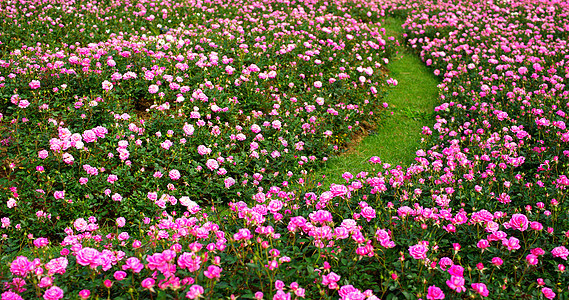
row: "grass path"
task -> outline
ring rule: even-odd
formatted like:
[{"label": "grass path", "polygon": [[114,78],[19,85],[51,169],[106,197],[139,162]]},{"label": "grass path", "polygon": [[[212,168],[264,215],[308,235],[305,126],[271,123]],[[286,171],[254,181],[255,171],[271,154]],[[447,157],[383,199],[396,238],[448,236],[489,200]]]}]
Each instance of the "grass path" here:
[{"label": "grass path", "polygon": [[[434,122],[434,108],[438,101],[438,79],[427,68],[416,55],[401,46],[395,59],[388,64],[389,76],[397,80],[398,86],[390,88],[389,93],[384,101],[390,104],[388,110],[394,114],[380,121],[380,125],[352,149],[348,153],[338,157],[331,158],[325,167],[315,175],[315,181],[322,181],[323,186],[328,187],[331,182],[342,182],[341,175],[345,172],[356,174],[364,170],[369,170],[368,159],[373,156],[379,156],[382,161],[394,165],[408,165],[412,163],[420,143],[422,126],[431,126]],[[395,36],[401,43],[403,42],[401,20],[390,17],[384,24],[388,36]],[[321,180],[323,174],[327,178]]]}]

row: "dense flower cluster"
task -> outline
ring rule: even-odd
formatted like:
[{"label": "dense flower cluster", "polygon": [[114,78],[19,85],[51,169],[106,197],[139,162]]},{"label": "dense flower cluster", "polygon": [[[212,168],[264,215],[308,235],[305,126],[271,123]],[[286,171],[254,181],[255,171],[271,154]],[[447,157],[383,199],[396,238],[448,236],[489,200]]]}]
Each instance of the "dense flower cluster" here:
[{"label": "dense flower cluster", "polygon": [[[1,2],[0,11],[9,30],[0,35],[0,93],[5,100],[0,117],[8,187],[2,194],[1,247],[10,253],[2,267],[2,299],[120,297],[145,299],[170,295],[175,298],[322,299],[376,299],[388,297],[434,299],[479,297],[534,298],[569,294],[569,278],[567,272],[569,225],[565,198],[569,184],[569,132],[566,127],[569,93],[564,83],[569,77],[567,46],[569,3],[562,1],[431,2],[427,1],[244,1],[119,2],[106,4],[91,2]],[[384,74],[395,41],[386,36],[382,24],[387,14],[405,16],[406,42],[441,79],[436,124],[423,127],[423,145],[411,166],[391,166],[372,156],[368,170],[357,174],[343,173],[329,188],[311,184],[313,171],[384,107],[381,97],[388,86],[399,84]],[[63,36],[61,28],[79,28]],[[30,249],[17,249],[20,242]]]}]

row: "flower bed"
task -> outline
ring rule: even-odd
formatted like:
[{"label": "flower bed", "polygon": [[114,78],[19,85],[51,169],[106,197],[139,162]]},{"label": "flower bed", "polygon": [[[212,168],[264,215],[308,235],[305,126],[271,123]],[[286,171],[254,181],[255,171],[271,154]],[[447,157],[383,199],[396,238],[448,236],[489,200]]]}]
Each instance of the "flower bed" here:
[{"label": "flower bed", "polygon": [[[566,267],[568,231],[566,201],[569,132],[565,126],[568,93],[563,82],[567,76],[567,2],[535,1],[463,4],[396,1],[376,3],[273,2],[137,3],[99,7],[97,3],[1,3],[7,30],[2,36],[1,76],[3,153],[6,172],[1,180],[8,188],[2,196],[2,248],[8,255],[3,258],[4,299],[31,298],[210,298],[279,299],[302,298],[344,299],[411,298],[437,299],[466,297],[525,298],[569,295]],[[384,68],[391,57],[391,43],[380,26],[385,14],[408,15],[405,26],[407,41],[443,81],[435,126],[423,128],[424,146],[411,167],[391,166],[372,156],[368,173],[343,174],[339,183],[324,188],[312,183],[311,173],[384,107],[381,97],[390,82]],[[66,36],[57,31],[67,26],[83,29]]]}]

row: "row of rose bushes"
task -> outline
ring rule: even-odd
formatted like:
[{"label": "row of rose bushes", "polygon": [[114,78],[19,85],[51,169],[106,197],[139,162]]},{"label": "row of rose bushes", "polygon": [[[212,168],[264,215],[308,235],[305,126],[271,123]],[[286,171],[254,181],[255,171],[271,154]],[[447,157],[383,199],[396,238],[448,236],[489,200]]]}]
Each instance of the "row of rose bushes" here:
[{"label": "row of rose bushes", "polygon": [[[93,211],[58,221],[67,226],[61,239],[27,235],[27,251],[10,258],[4,299],[17,299],[38,296],[46,299],[102,297],[123,298],[268,298],[277,299],[306,298],[342,299],[413,298],[437,299],[470,297],[513,298],[552,298],[569,295],[566,261],[569,256],[566,193],[568,180],[566,115],[567,99],[563,83],[568,73],[565,60],[567,32],[562,25],[568,8],[567,2],[532,1],[489,3],[464,3],[413,1],[376,2],[371,11],[409,15],[405,25],[408,42],[441,79],[441,101],[435,126],[423,128],[425,147],[417,152],[416,163],[409,167],[391,166],[372,156],[368,173],[342,174],[341,183],[322,189],[292,190],[279,179],[267,178],[264,173],[250,174],[254,188],[245,185],[235,196],[218,196],[227,202],[203,201],[207,184],[186,188],[177,182],[184,176],[200,181],[229,162],[209,155],[208,145],[194,150],[207,157],[197,175],[181,169],[185,161],[171,163],[177,168],[151,169],[151,173],[137,175],[161,188],[132,185],[148,203],[135,204],[112,189],[122,181],[121,174],[107,174],[96,164],[80,165],[85,175],[74,179],[82,186],[94,181],[91,175],[108,185],[109,192],[94,190],[117,202],[110,216],[95,216]],[[126,121],[129,116],[116,113],[116,127],[100,128],[93,124],[84,139],[103,140],[114,136],[118,127],[137,133]],[[117,138],[115,156],[131,156],[135,149],[148,144]],[[265,125],[253,120],[263,117],[254,112],[248,122],[241,130],[271,130],[280,131],[270,118]],[[189,140],[203,127],[184,121],[172,132]],[[45,196],[44,203],[80,201],[58,188]],[[9,219],[2,228],[12,236],[25,236],[26,227],[10,224]],[[167,156],[159,152],[171,148],[165,140],[156,140],[162,149],[147,155],[147,162]],[[291,176],[301,183],[311,174],[304,163]],[[72,143],[73,130],[58,129],[58,139]],[[10,190],[12,209],[17,207],[21,187]],[[177,119],[155,113],[148,121]],[[160,173],[173,186],[160,187]],[[214,180],[223,191],[226,183],[221,176]],[[35,214],[40,222],[48,222],[46,213]],[[117,157],[101,158],[98,162],[106,165]],[[149,207],[159,213],[139,215]],[[318,127],[331,126],[325,117]],[[40,160],[47,153],[34,149]],[[295,121],[291,117],[281,119],[281,124]],[[62,168],[67,165],[62,154]],[[35,186],[43,180],[29,182]]]},{"label": "row of rose bushes", "polygon": [[[283,188],[305,181],[308,173],[321,165],[354,135],[362,131],[362,123],[377,117],[384,108],[381,100],[386,88],[385,66],[389,61],[388,40],[379,24],[357,20],[345,13],[344,7],[318,10],[309,2],[290,10],[291,3],[274,3],[268,13],[256,9],[261,3],[253,1],[249,7],[235,3],[226,8],[211,2],[198,23],[190,13],[181,25],[158,35],[119,32],[118,28],[96,43],[71,45],[54,41],[50,44],[25,45],[9,51],[0,61],[0,91],[4,96],[5,115],[0,115],[3,128],[1,142],[5,153],[3,185],[7,188],[2,213],[17,231],[8,234],[7,247],[17,247],[27,234],[56,238],[71,221],[90,212],[104,223],[121,216],[129,219],[158,214],[167,207],[179,207],[177,198],[187,196],[198,201],[219,204],[258,196],[261,187],[277,185]],[[46,2],[33,7],[47,14],[54,3]],[[73,13],[61,15],[62,22],[75,22]],[[162,2],[162,9],[174,13],[177,8]],[[116,12],[117,18],[128,18],[130,11]],[[24,25],[31,29],[39,27],[35,21]],[[93,9],[92,15],[107,9],[102,6]],[[196,9],[192,2],[181,2],[190,9]],[[20,3],[19,10],[33,9]]]}]

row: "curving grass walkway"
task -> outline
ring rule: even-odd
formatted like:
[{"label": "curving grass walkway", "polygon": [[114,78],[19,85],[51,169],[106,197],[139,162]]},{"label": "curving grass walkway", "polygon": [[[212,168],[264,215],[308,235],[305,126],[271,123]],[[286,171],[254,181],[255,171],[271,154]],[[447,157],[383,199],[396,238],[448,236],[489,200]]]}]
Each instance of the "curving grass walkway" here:
[{"label": "curving grass walkway", "polygon": [[[364,170],[369,170],[368,159],[373,156],[379,156],[383,162],[393,165],[409,165],[414,161],[415,153],[420,144],[422,126],[431,126],[434,122],[434,108],[438,102],[438,80],[416,55],[403,46],[397,48],[397,58],[388,64],[389,76],[397,80],[399,85],[391,88],[385,102],[389,103],[389,112],[393,112],[381,121],[378,127],[352,149],[343,155],[331,158],[325,167],[315,174],[314,181],[321,182],[323,186],[327,187],[334,182],[342,182],[341,175],[345,172],[356,174]],[[403,31],[401,27],[402,21],[394,18],[388,18],[384,24],[388,36],[395,36],[400,42],[404,40],[402,36]]]}]

